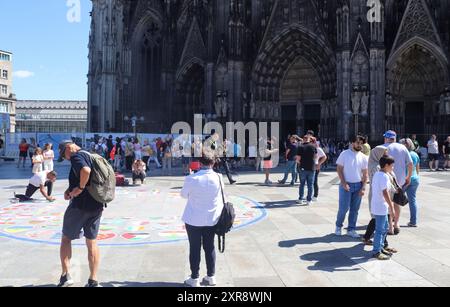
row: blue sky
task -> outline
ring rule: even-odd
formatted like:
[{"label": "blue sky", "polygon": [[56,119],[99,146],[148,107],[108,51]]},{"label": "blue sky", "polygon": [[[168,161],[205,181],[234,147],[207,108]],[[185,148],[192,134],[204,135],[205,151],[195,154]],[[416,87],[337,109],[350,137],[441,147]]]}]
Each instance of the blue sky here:
[{"label": "blue sky", "polygon": [[[90,20],[91,0],[0,0],[0,7],[2,26],[0,45],[0,50],[5,50],[13,53],[13,69],[15,73],[13,80],[13,91],[19,100],[34,99],[49,99],[87,100],[88,47]],[[79,2],[81,11],[79,22],[68,22],[68,12],[74,12],[73,3]]]}]

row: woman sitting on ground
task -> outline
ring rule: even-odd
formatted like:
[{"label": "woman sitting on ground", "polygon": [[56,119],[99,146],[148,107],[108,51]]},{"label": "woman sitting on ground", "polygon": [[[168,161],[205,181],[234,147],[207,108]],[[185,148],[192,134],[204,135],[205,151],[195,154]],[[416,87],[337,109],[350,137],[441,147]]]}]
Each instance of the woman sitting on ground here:
[{"label": "woman sitting on ground", "polygon": [[132,166],[132,176],[133,184],[135,185],[137,180],[139,179],[143,185],[146,177],[146,167],[145,163],[141,160],[135,160],[135,161]]}]

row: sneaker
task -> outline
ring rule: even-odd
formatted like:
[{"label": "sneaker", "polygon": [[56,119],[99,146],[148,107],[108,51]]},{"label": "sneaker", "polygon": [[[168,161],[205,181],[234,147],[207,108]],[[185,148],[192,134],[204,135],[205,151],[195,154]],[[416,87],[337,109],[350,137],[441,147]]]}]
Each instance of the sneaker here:
[{"label": "sneaker", "polygon": [[296,204],[302,205],[306,202],[305,201],[304,199],[300,199],[296,201],[298,203]]},{"label": "sneaker", "polygon": [[187,279],[184,283],[186,286],[191,287],[198,287],[200,286],[199,281],[199,279],[196,279],[191,278]]},{"label": "sneaker", "polygon": [[216,280],[215,276],[213,276],[211,277],[207,276],[203,278],[202,283],[203,284],[207,286],[216,286],[217,283]]},{"label": "sneaker", "polygon": [[392,258],[388,256],[380,252],[376,254],[372,257],[374,258],[381,261],[386,261],[391,259]]},{"label": "sneaker", "polygon": [[67,274],[62,276],[61,275],[60,280],[57,286],[58,287],[69,287],[73,285],[74,283],[74,282],[69,274]]},{"label": "sneaker", "polygon": [[392,257],[393,255],[393,253],[392,253],[386,249],[384,249],[380,252],[383,254],[387,256]]},{"label": "sneaker", "polygon": [[93,288],[100,287],[102,286],[98,283],[98,281],[93,280],[89,279],[88,282],[85,287],[89,288]]},{"label": "sneaker", "polygon": [[318,198],[317,197],[313,197],[312,201],[315,202],[319,201],[318,200]]},{"label": "sneaker", "polygon": [[273,182],[269,180],[266,180],[265,183],[266,185],[270,185],[274,183]]},{"label": "sneaker", "polygon": [[408,222],[408,227],[413,228],[417,228],[418,227],[417,224],[409,223]]},{"label": "sneaker", "polygon": [[362,237],[354,230],[350,231],[347,231],[347,236],[349,236],[356,239],[356,238],[358,239]]},{"label": "sneaker", "polygon": [[310,202],[309,200],[306,204],[306,206],[311,206],[312,204],[311,200]]},{"label": "sneaker", "polygon": [[342,228],[338,227],[336,227],[335,234],[337,236],[342,236]]},{"label": "sneaker", "polygon": [[286,184],[286,181],[280,180],[279,179],[278,184],[282,185]]},{"label": "sneaker", "polygon": [[290,186],[295,186],[295,184],[296,183],[292,182],[291,181]]}]

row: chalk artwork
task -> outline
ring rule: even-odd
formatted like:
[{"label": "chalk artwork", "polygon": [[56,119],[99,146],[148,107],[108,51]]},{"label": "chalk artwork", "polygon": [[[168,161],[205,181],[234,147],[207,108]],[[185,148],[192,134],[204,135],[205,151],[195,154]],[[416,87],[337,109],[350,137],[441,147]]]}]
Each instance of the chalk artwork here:
[{"label": "chalk artwork", "polygon": [[[186,204],[177,191],[155,188],[153,187],[142,193],[144,201],[132,201],[136,196],[135,190],[128,188],[118,188],[117,201],[110,204],[104,212],[98,237],[99,245],[108,246],[125,246],[170,243],[187,240],[185,226],[181,219]],[[0,237],[30,242],[56,245],[60,244],[63,216],[68,203],[63,200],[62,195],[57,195],[57,201],[52,203],[38,201],[29,203],[10,203],[0,207]],[[235,229],[246,227],[263,219],[266,215],[266,211],[257,203],[243,197],[229,196],[230,201],[235,205],[236,217]],[[85,245],[83,240],[76,240],[73,245]]]}]

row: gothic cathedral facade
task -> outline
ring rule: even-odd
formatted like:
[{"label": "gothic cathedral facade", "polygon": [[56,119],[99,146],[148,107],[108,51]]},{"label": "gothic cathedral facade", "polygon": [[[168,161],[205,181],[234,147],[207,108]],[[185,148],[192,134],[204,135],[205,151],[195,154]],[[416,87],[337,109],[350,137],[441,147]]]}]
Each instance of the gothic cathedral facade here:
[{"label": "gothic cathedral facade", "polygon": [[194,114],[202,114],[205,120],[242,122],[279,122],[283,133],[302,133],[309,128],[326,138],[347,139],[356,132],[363,132],[376,141],[385,129],[394,129],[400,134],[444,134],[450,131],[450,0],[92,0],[93,7],[89,48],[88,100],[89,104],[89,129],[94,132],[130,131],[129,117],[135,116],[146,119],[140,124],[140,130],[151,133],[167,133],[176,121],[193,122]]}]

